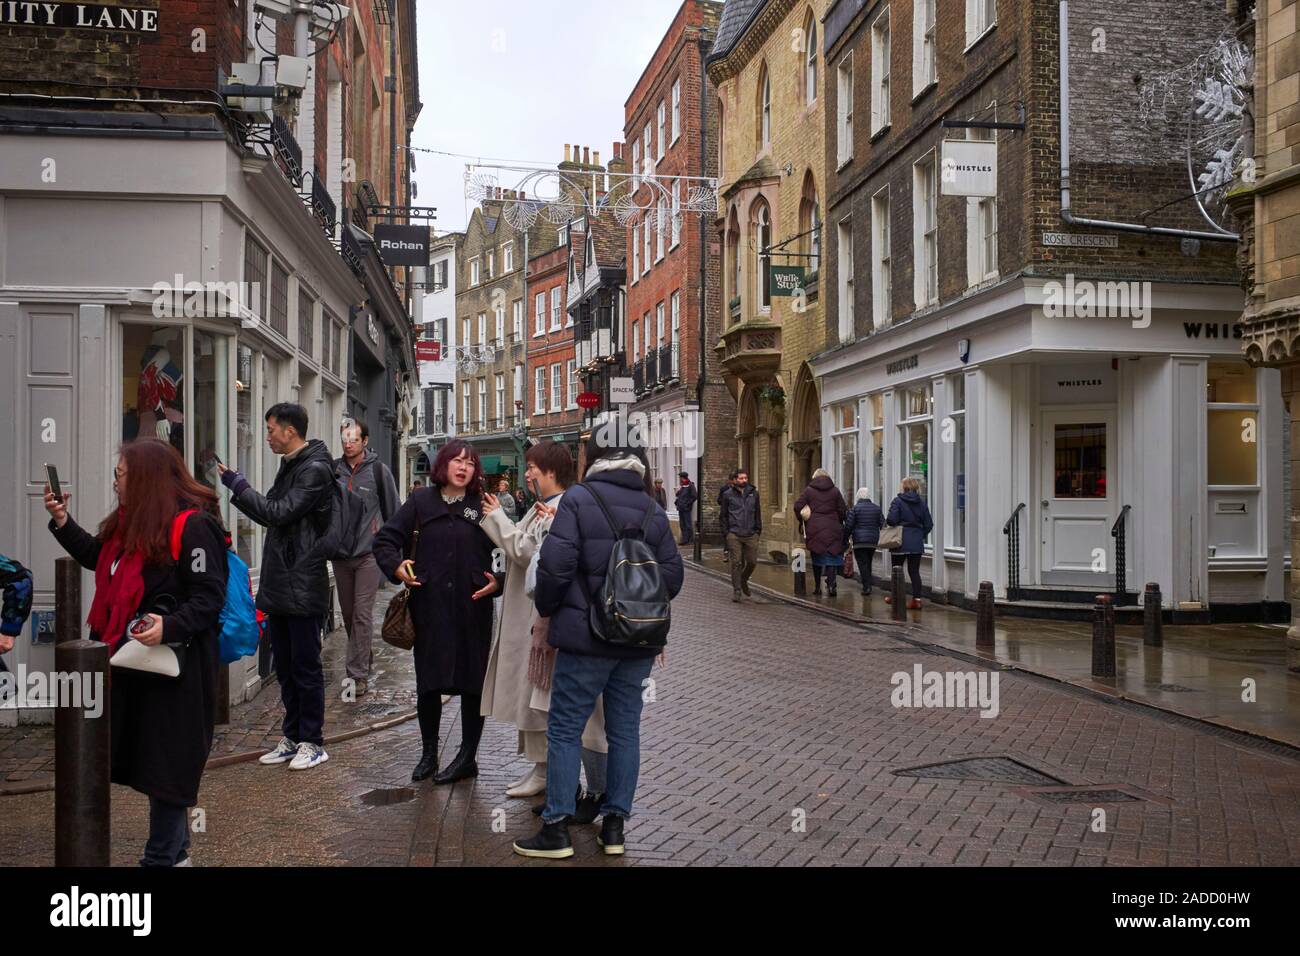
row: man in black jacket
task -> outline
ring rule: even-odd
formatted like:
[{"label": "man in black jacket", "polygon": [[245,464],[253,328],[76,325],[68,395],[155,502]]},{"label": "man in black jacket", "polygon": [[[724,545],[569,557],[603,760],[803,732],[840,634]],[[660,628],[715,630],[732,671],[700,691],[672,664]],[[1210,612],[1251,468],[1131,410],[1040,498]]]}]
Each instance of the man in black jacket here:
[{"label": "man in black jacket", "polygon": [[730,557],[734,602],[740,602],[743,596],[750,596],[748,581],[756,566],[761,527],[761,507],[757,490],[748,483],[748,475],[744,470],[737,472],[733,485],[720,496],[720,521]]},{"label": "man in black jacket", "polygon": [[695,486],[691,482],[688,473],[683,471],[679,475],[680,485],[675,496],[675,503],[682,536],[679,543],[685,545],[693,542],[693,509],[698,496]]},{"label": "man in black jacket", "polygon": [[341,430],[343,457],[335,461],[335,476],[362,500],[364,508],[358,540],[350,556],[333,561],[336,586],[348,641],[346,673],[353,682],[356,698],[366,694],[371,670],[374,606],[382,576],[372,554],[374,535],[401,507],[393,474],[369,446],[368,425],[364,422],[351,422]]},{"label": "man in black jacket", "polygon": [[241,474],[219,465],[222,483],[230,490],[235,507],[267,530],[259,576],[257,607],[268,615],[266,627],[285,710],[282,739],[274,750],[260,759],[263,764],[289,763],[292,770],[310,769],[329,759],[323,748],[324,678],[321,656],[321,632],[329,601],[328,569],[319,543],[329,529],[334,491],[334,463],[326,445],[319,440],[306,441],[308,417],[302,406],[281,402],[267,411],[265,418],[269,448],[284,457],[268,495],[259,495]]}]

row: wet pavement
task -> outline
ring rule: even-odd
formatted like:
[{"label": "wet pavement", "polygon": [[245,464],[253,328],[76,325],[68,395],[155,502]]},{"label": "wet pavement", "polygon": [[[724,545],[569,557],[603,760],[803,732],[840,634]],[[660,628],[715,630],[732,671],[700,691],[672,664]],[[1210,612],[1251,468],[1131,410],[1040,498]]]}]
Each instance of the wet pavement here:
[{"label": "wet pavement", "polygon": [[[414,721],[330,746],[330,762],[304,774],[245,762],[208,770],[201,789],[193,851],[196,865],[924,865],[1287,865],[1300,861],[1300,758],[1288,750],[1118,702],[1022,672],[999,671],[998,716],[986,718],[970,707],[895,707],[893,682],[916,667],[948,674],[988,670],[938,650],[902,641],[903,629],[837,620],[773,599],[731,604],[729,585],[692,569],[674,606],[668,665],[653,672],[655,683],[643,720],[641,780],[624,858],[600,856],[593,827],[573,827],[577,857],[568,861],[528,861],[511,853],[511,840],[535,831],[534,800],[509,800],[503,791],[526,770],[511,727],[489,721],[479,753],[480,777],[445,788],[408,780],[420,746]],[[53,858],[53,794],[0,797],[0,865],[45,864]],[[113,788],[113,862],[131,866],[139,855],[146,833],[146,800],[128,790]],[[459,703],[453,701],[443,722],[442,763],[450,759],[460,736]],[[399,689],[410,684],[409,656],[396,655],[385,666],[385,679]],[[973,779],[954,779],[954,766],[932,767],[966,758],[1010,758],[979,764]]]},{"label": "wet pavement", "polygon": [[[1164,647],[1145,647],[1141,627],[1116,627],[1116,679],[1098,680],[1091,677],[1091,623],[1001,616],[995,618],[995,644],[992,652],[977,648],[975,612],[925,601],[922,611],[908,611],[907,639],[986,659],[1027,671],[1300,747],[1300,675],[1286,672],[1286,625],[1254,625],[1164,626]],[[839,580],[838,597],[814,596],[812,576],[808,573],[808,594],[800,599],[793,596],[793,576],[788,567],[761,562],[750,581],[779,595],[854,620],[893,627],[892,608],[883,601],[887,592],[877,584],[871,596],[860,595],[860,582]],[[716,573],[730,573],[720,550],[704,551],[703,567]],[[883,574],[882,562],[876,558],[876,576]],[[1243,700],[1253,688],[1254,701]]]}]

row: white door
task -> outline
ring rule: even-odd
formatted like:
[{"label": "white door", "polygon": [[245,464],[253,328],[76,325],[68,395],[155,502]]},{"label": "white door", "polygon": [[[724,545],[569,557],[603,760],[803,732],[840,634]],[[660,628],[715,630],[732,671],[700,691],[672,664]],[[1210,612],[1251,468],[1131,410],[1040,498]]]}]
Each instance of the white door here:
[{"label": "white door", "polygon": [[1093,587],[1100,593],[1114,586],[1114,543],[1109,532],[1115,519],[1116,435],[1114,406],[1044,411],[1042,417],[1040,460],[1041,581],[1046,586]]}]

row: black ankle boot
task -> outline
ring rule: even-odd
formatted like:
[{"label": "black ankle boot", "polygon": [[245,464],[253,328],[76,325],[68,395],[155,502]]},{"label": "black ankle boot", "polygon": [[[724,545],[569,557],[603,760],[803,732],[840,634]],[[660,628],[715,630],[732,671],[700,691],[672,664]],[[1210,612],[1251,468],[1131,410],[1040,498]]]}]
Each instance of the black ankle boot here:
[{"label": "black ankle boot", "polygon": [[421,758],[414,769],[411,778],[413,782],[425,780],[434,774],[437,769],[437,744],[424,744]]},{"label": "black ankle boot", "polygon": [[606,855],[621,855],[625,852],[624,833],[624,819],[614,814],[608,814],[602,818],[601,832],[596,840]]},{"label": "black ankle boot", "polygon": [[477,776],[478,770],[474,753],[462,749],[448,766],[436,774],[433,778],[434,783],[438,785],[452,783],[460,780]]},{"label": "black ankle boot", "polygon": [[573,856],[574,852],[568,830],[568,820],[561,820],[554,823],[543,823],[541,830],[533,837],[516,841],[513,845],[514,852],[520,855],[529,857],[555,859],[565,858]]}]

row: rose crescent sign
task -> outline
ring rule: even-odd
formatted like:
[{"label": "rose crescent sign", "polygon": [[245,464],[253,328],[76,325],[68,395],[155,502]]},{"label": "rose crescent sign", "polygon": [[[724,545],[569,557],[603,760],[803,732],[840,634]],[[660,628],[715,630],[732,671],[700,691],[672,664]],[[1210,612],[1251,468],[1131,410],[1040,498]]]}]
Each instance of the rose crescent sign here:
[{"label": "rose crescent sign", "polygon": [[597,407],[600,403],[600,397],[598,393],[592,392],[582,392],[577,399],[577,404],[584,409],[591,409]]}]

